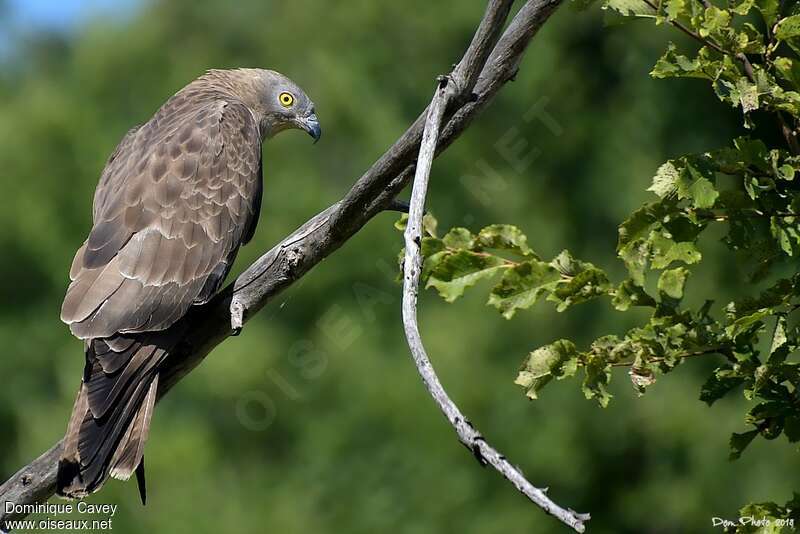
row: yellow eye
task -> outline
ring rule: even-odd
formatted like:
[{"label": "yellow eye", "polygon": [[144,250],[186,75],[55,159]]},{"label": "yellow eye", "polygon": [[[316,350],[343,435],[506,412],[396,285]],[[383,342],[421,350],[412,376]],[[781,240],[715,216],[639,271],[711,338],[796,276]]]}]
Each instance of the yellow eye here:
[{"label": "yellow eye", "polygon": [[294,96],[290,93],[286,92],[282,92],[278,98],[280,103],[285,107],[289,107],[294,104],[295,100]]}]

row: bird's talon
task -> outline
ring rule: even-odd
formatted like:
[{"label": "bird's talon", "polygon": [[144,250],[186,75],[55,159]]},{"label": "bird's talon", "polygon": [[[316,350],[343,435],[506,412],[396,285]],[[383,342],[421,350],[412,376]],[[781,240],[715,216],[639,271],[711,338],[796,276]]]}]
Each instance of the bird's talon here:
[{"label": "bird's talon", "polygon": [[410,205],[408,202],[398,199],[394,199],[389,205],[386,209],[389,211],[396,211],[402,213],[409,213]]}]

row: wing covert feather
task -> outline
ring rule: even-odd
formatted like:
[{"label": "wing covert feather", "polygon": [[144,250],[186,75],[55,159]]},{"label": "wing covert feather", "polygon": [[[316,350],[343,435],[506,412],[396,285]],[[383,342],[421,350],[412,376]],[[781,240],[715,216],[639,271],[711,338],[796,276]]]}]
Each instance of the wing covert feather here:
[{"label": "wing covert feather", "polygon": [[149,122],[128,132],[108,161],[95,194],[92,229],[86,241],[76,254],[70,274],[72,280],[62,307],[62,318],[81,339],[107,338],[115,334],[163,330],[183,316],[191,305],[209,300],[219,288],[230,267],[241,244],[251,237],[260,205],[261,185],[261,138],[252,113],[240,102],[206,92],[184,90],[168,101]]}]

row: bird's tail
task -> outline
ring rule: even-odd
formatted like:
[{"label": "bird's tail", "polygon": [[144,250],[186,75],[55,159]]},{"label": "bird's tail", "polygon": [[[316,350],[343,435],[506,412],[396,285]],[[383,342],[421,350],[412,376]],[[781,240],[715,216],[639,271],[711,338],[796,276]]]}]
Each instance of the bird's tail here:
[{"label": "bird's tail", "polygon": [[112,338],[87,341],[86,349],[86,367],[64,441],[64,451],[59,463],[57,482],[57,494],[69,498],[81,498],[100,489],[109,476],[126,481],[136,471],[142,500],[146,501],[143,454],[158,389],[158,368],[167,353],[162,347],[135,336],[118,335]]}]

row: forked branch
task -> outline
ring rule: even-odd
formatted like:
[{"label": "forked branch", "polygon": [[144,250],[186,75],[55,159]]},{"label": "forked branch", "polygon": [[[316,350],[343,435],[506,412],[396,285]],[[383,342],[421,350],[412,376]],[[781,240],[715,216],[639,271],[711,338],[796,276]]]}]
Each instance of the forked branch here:
[{"label": "forked branch", "polygon": [[429,107],[414,178],[407,226],[404,234],[405,248],[403,282],[402,314],[405,333],[412,356],[425,386],[447,419],[454,428],[461,443],[470,450],[482,465],[490,465],[507,479],[522,493],[541,508],[578,532],[585,532],[584,522],[591,517],[587,514],[580,514],[568,509],[564,509],[548,498],[544,491],[534,486],[525,477],[522,472],[486,441],[482,435],[466,418],[444,389],[428,357],[422,341],[417,322],[417,299],[420,275],[422,267],[421,243],[422,235],[422,223],[430,172],[435,153],[444,111],[455,91],[455,80],[448,76],[442,77]]}]

